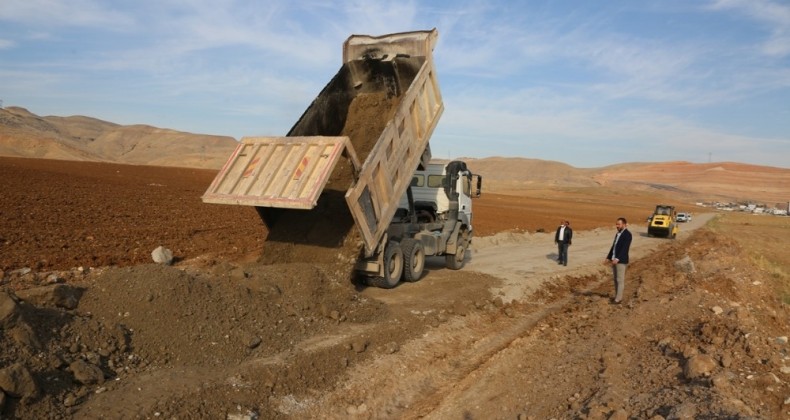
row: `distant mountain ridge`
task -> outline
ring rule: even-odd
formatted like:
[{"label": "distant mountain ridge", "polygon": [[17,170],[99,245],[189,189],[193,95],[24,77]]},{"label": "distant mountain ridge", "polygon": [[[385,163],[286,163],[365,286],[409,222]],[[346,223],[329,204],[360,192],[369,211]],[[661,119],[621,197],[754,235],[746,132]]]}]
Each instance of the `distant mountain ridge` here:
[{"label": "distant mountain ridge", "polygon": [[0,155],[5,156],[70,160],[83,160],[145,165],[208,168],[220,168],[237,144],[232,137],[193,134],[143,125],[124,126],[84,116],[57,117],[53,116],[40,117],[21,107],[8,107],[0,110]]},{"label": "distant mountain ridge", "polygon": [[[517,194],[526,190],[548,190],[562,188],[613,188],[642,191],[659,195],[668,193],[689,201],[705,200],[761,201],[770,204],[790,202],[790,169],[726,162],[699,164],[686,162],[624,163],[598,168],[577,168],[561,162],[515,157],[465,158],[471,170],[484,176],[485,191]],[[127,164],[215,169],[221,168],[238,143],[233,137],[194,134],[144,125],[125,126],[85,116],[56,117],[50,116],[41,117],[19,107],[0,108],[0,156],[70,160],[100,161]]]},{"label": "distant mountain ridge", "polygon": [[484,182],[487,190],[509,193],[532,189],[541,190],[556,188],[591,188],[595,187],[642,191],[659,195],[669,194],[688,201],[757,201],[771,205],[790,202],[790,169],[763,166],[731,162],[701,163],[677,162],[640,163],[624,163],[598,168],[576,168],[563,163],[530,159],[493,157],[481,159],[466,159],[470,168],[484,177]]}]

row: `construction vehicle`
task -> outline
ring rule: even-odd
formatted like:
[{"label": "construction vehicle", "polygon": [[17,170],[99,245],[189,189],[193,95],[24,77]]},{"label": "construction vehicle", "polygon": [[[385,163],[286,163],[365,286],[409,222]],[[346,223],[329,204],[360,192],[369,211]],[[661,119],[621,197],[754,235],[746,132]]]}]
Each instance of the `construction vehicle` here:
[{"label": "construction vehicle", "polygon": [[657,205],[653,214],[649,221],[647,233],[649,237],[669,237],[673,239],[675,238],[678,232],[678,225],[676,219],[675,206],[659,204]]},{"label": "construction vehicle", "polygon": [[[201,199],[207,203],[253,205],[270,231],[296,212],[317,212],[330,208],[337,210],[339,196],[344,198],[343,208],[350,213],[363,244],[354,269],[366,276],[370,285],[386,288],[396,287],[400,280],[417,281],[423,274],[426,256],[443,256],[449,269],[462,269],[473,234],[471,197],[480,195],[481,178],[472,174],[464,162],[454,161],[444,164],[432,164],[429,140],[444,108],[431,56],[439,33],[434,29],[380,36],[352,35],[344,42],[342,67],[315,99],[285,137],[244,137]],[[306,235],[303,242],[320,241],[319,235]],[[371,129],[378,118],[382,122]]]}]

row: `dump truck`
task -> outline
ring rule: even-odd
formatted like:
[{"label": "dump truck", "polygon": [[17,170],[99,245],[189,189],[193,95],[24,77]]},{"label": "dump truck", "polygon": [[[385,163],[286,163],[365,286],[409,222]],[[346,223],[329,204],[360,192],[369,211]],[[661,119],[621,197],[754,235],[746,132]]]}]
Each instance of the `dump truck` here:
[{"label": "dump truck", "polygon": [[[447,268],[461,269],[473,235],[471,198],[480,195],[481,178],[471,173],[463,161],[432,163],[429,140],[444,109],[432,55],[439,32],[434,29],[377,36],[352,35],[343,43],[343,63],[339,70],[313,101],[285,137],[244,137],[202,197],[205,203],[253,205],[270,232],[292,219],[293,230],[301,229],[305,220],[320,225],[342,223],[343,217],[338,211],[349,212],[362,243],[355,265],[356,271],[365,275],[371,285],[386,288],[395,287],[401,280],[416,281],[423,275],[426,256],[444,256]],[[279,238],[330,247],[339,242],[327,239],[324,234],[308,233],[296,240],[296,233],[287,229]],[[310,218],[311,214],[324,211],[333,216]]]},{"label": "dump truck", "polygon": [[647,233],[649,237],[653,236],[658,237],[669,237],[674,239],[676,237],[678,230],[678,226],[676,220],[675,206],[660,204],[656,206],[653,214],[649,220],[648,229]]}]

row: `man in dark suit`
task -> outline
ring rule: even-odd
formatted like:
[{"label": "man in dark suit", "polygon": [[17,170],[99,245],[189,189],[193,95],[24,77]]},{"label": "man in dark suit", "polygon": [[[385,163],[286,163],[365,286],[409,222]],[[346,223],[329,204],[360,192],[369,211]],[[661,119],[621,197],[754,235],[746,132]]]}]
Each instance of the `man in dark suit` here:
[{"label": "man in dark suit", "polygon": [[558,247],[558,263],[567,266],[568,254],[568,248],[572,243],[572,238],[573,232],[569,225],[569,221],[565,220],[559,226],[555,234],[555,242]]},{"label": "man in dark suit", "polygon": [[623,217],[619,217],[616,222],[617,231],[612,246],[609,251],[604,263],[612,266],[615,291],[615,296],[611,303],[618,304],[622,303],[625,281],[626,266],[629,262],[629,252],[632,236],[627,227],[627,220]]}]

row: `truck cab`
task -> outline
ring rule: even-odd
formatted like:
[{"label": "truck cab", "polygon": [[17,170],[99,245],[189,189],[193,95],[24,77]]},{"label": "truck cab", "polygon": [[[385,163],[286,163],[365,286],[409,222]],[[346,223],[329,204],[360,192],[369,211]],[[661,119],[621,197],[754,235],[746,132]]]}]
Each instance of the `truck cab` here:
[{"label": "truck cab", "polygon": [[[459,218],[466,224],[471,227],[472,211],[472,197],[480,197],[482,178],[478,175],[472,174],[469,170],[465,169],[459,172],[455,177],[455,184],[449,188],[450,193],[448,195],[446,163],[432,162],[426,168],[416,170],[413,175],[410,186],[412,193],[414,205],[414,209],[418,222],[425,223],[432,223],[446,220],[450,207],[450,197],[453,193],[457,193]],[[409,211],[408,192],[400,198],[398,214],[402,216],[407,215]]]}]

